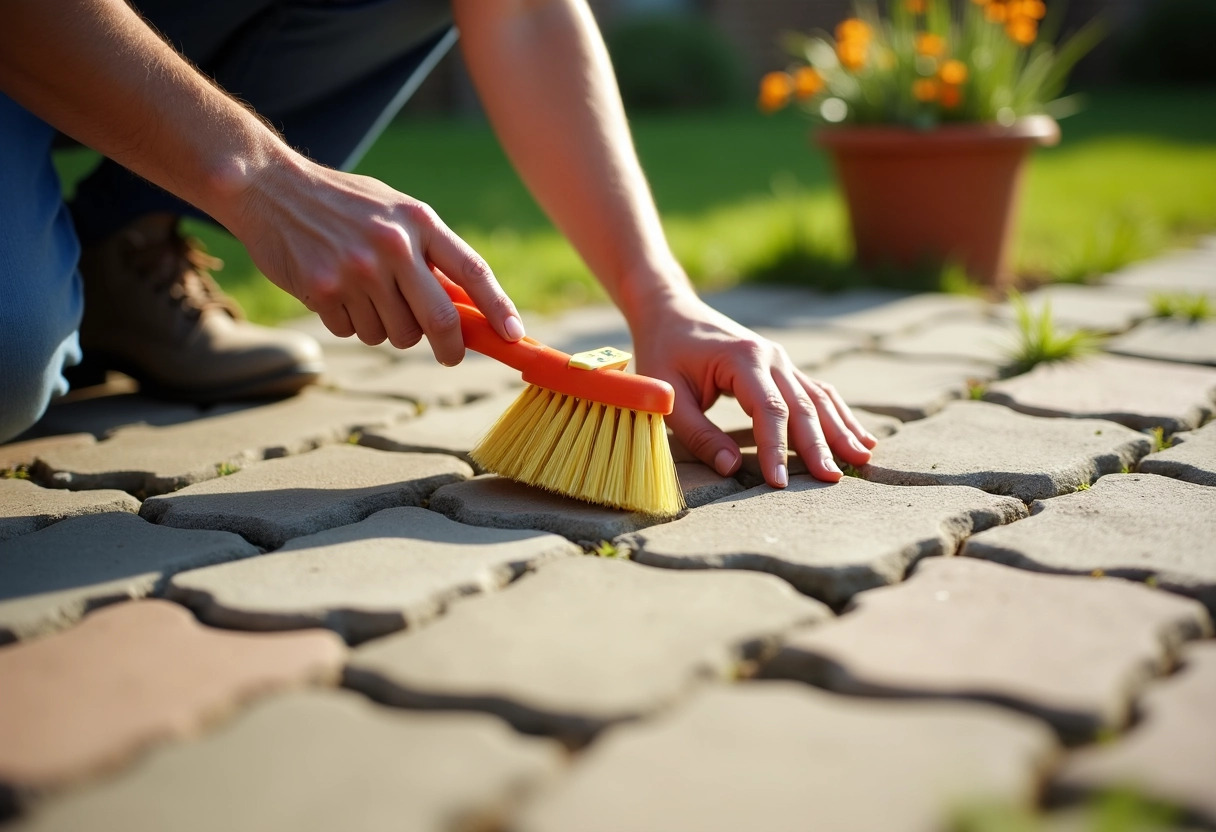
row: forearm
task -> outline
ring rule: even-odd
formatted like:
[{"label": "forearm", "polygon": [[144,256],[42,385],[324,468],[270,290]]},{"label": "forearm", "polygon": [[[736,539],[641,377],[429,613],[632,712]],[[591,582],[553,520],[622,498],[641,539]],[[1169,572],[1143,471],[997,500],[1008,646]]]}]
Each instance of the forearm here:
[{"label": "forearm", "polygon": [[255,116],[208,81],[166,44],[121,0],[11,0],[6,6],[5,25],[0,28],[0,90],[52,125],[225,222],[250,180],[271,164],[280,164],[293,155],[283,143]]},{"label": "forearm", "polygon": [[454,0],[453,7],[466,61],[486,109],[505,150],[537,200],[574,246],[632,323],[660,297],[691,292],[668,247],[651,194],[636,157],[608,56],[589,11],[581,0],[500,0]]}]

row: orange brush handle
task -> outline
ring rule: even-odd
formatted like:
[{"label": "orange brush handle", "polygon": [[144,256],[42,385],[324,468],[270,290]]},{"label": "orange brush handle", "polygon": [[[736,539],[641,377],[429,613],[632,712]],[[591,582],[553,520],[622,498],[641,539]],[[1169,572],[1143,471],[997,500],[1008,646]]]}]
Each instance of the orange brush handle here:
[{"label": "orange brush handle", "polygon": [[566,394],[619,407],[665,415],[670,414],[674,403],[674,389],[662,380],[611,369],[588,370],[569,366],[570,355],[544,345],[528,336],[513,344],[499,336],[462,288],[449,280],[442,279],[443,286],[455,304],[460,316],[462,333],[466,347],[495,359],[520,371],[524,382]]}]

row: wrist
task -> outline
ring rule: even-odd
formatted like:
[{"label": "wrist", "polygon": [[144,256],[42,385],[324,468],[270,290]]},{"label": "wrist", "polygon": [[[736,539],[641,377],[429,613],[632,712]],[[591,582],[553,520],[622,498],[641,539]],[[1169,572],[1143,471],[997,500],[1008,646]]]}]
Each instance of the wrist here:
[{"label": "wrist", "polygon": [[635,332],[656,326],[676,308],[698,298],[682,267],[672,258],[669,262],[659,265],[647,265],[631,269],[627,276],[616,283],[615,299],[631,329]]},{"label": "wrist", "polygon": [[201,180],[203,193],[195,204],[231,231],[258,206],[284,189],[284,179],[306,176],[307,161],[267,130],[263,135],[252,137],[246,146],[224,151],[208,161]]}]

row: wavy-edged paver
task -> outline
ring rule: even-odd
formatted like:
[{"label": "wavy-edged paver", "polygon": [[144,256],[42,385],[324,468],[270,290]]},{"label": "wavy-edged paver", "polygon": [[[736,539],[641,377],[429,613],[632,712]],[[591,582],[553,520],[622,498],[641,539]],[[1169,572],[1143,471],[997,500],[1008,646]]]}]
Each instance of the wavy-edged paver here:
[{"label": "wavy-edged paver", "polygon": [[159,593],[169,577],[177,572],[254,555],[259,551],[239,536],[227,532],[172,529],[151,524],[131,513],[119,512],[73,518],[23,536],[0,543],[0,642],[46,634],[67,627],[93,608],[117,601]]},{"label": "wavy-edged paver", "polygon": [[785,350],[790,360],[796,367],[807,369],[819,366],[831,360],[865,347],[869,339],[863,335],[827,329],[787,329],[768,327],[756,327],[756,333],[781,345]]},{"label": "wavy-edged paver", "polygon": [[583,550],[561,537],[541,532],[491,529],[458,524],[437,513],[418,507],[384,509],[360,522],[295,539],[273,554],[178,574],[170,582],[166,595],[189,605],[208,623],[231,628],[261,630],[327,626],[354,644],[435,618],[456,597],[499,589],[534,564],[556,557],[581,554]]},{"label": "wavy-edged paver", "polygon": [[346,683],[384,702],[409,706],[473,708],[495,712],[522,729],[580,740],[609,724],[639,717],[675,703],[701,679],[729,674],[739,660],[774,642],[779,634],[795,626],[830,619],[831,611],[771,576],[730,573],[692,573],[658,570],[621,560],[587,557],[558,560],[540,567],[502,591],[454,605],[447,614],[425,628],[376,640],[356,649],[347,668]]},{"label": "wavy-edged paver", "polygon": [[95,444],[96,438],[90,433],[69,433],[68,434],[47,436],[4,444],[0,444],[0,472],[26,467],[33,463],[40,452],[45,452],[55,448],[66,449],[84,447]]},{"label": "wavy-edged paver", "polygon": [[1209,486],[1216,486],[1216,422],[1211,422],[1198,430],[1177,436],[1173,446],[1152,454],[1141,461],[1138,470],[1144,473],[1161,475]]},{"label": "wavy-edged paver", "polygon": [[1105,278],[1104,283],[1111,287],[1133,291],[1147,298],[1156,293],[1185,293],[1206,295],[1216,301],[1216,250],[1209,245],[1175,253],[1132,265],[1127,268]]},{"label": "wavy-edged paver", "polygon": [[107,782],[63,796],[43,806],[14,828],[27,832],[73,829],[125,832],[213,832],[218,829],[234,832],[374,832],[387,829],[416,830],[483,829],[507,807],[520,791],[555,776],[561,764],[562,750],[552,741],[520,736],[491,716],[476,714],[415,714],[377,706],[354,694],[338,691],[299,691],[263,700],[220,729],[194,742],[157,749],[136,767]]},{"label": "wavy-edged paver", "polygon": [[50,450],[40,454],[30,474],[45,485],[73,489],[117,488],[138,495],[158,495],[219,476],[226,467],[240,467],[256,461],[300,453],[327,443],[344,440],[352,432],[372,426],[390,424],[413,415],[413,405],[360,397],[346,397],[314,390],[271,405],[208,416],[165,427],[134,426],[117,429],[110,437],[89,447]]},{"label": "wavy-edged paver", "polygon": [[[745,448],[755,444],[752,419],[737,400],[733,396],[721,395],[705,413],[706,417],[716,426]],[[878,438],[889,436],[897,432],[903,423],[894,417],[872,412],[859,407],[851,407],[852,412],[864,428]],[[679,442],[673,439],[673,453]]]},{"label": "wavy-edged paver", "polygon": [[834,605],[844,603],[857,592],[901,581],[909,567],[922,557],[952,554],[969,534],[1027,516],[1022,502],[960,486],[894,487],[847,476],[834,485],[801,476],[791,478],[789,487],[779,491],[763,485],[695,510],[674,522],[617,538],[639,563],[679,569],[738,569],[768,572],[778,575],[803,592]]},{"label": "wavy-edged paver", "polygon": [[158,524],[180,528],[217,529],[235,532],[261,547],[279,548],[289,539],[356,522],[384,508],[421,505],[437,488],[473,475],[470,466],[456,458],[440,454],[390,453],[349,445],[333,445],[307,453],[257,464],[230,475],[193,485],[171,494],[149,498],[141,508],[141,516]]},{"label": "wavy-edged paver", "polygon": [[977,401],[960,401],[921,421],[909,423],[895,436],[878,444],[871,462],[861,469],[862,476],[873,481],[896,485],[967,485],[992,493],[1014,496],[1026,502],[1072,492],[1103,475],[1129,469],[1151,449],[1152,443],[1148,436],[1107,420],[1047,418],[1023,415],[999,405]]},{"label": "wavy-edged paver", "polygon": [[533,800],[510,827],[521,832],[618,832],[622,830],[696,830],[700,832],[803,832],[808,829],[843,830],[936,830],[951,828],[955,811],[966,806],[1000,804],[1030,809],[1035,803],[1038,782],[1059,753],[1056,741],[1044,724],[1023,715],[973,703],[886,702],[840,696],[788,682],[756,682],[712,687],[681,708],[645,723],[613,728],[576,761],[570,774]]},{"label": "wavy-edged paver", "polygon": [[470,451],[519,395],[515,391],[485,397],[462,407],[448,408],[429,408],[416,418],[401,423],[362,431],[358,441],[360,445],[384,451],[447,453],[458,457],[476,467],[469,455]]},{"label": "wavy-edged paver", "polygon": [[497,361],[470,353],[461,363],[453,367],[446,367],[433,361],[400,361],[376,373],[337,380],[338,388],[346,392],[402,399],[426,407],[455,407],[486,396],[524,386],[519,371]]},{"label": "wavy-edged paver", "polygon": [[0,779],[18,791],[58,786],[116,766],[154,742],[193,734],[246,699],[288,686],[314,682],[335,683],[340,677],[346,647],[331,633],[319,630],[279,634],[234,633],[202,626],[184,607],[164,601],[145,600],[113,605],[95,612],[67,631],[0,650]]},{"label": "wavy-edged paver", "polygon": [[931,323],[920,329],[886,338],[880,344],[881,350],[909,358],[926,359],[958,359],[980,362],[1001,367],[1012,365],[1011,351],[1016,343],[1016,333],[1010,324],[978,317],[974,318],[965,317],[955,320],[944,320]]},{"label": "wavy-edged paver", "polygon": [[1211,824],[1216,824],[1216,642],[1207,641],[1187,646],[1180,671],[1148,688],[1140,702],[1140,721],[1121,740],[1077,750],[1066,759],[1057,776],[1056,787],[1064,791],[1096,792],[1131,788],[1135,793],[1181,807]]},{"label": "wavy-edged paver", "polygon": [[831,623],[790,634],[764,674],[797,679],[852,694],[973,698],[1010,705],[1046,719],[1068,740],[1085,740],[1126,725],[1136,696],[1151,678],[1170,669],[1183,642],[1213,634],[1211,617],[1199,603],[1128,582],[1038,574],[966,558],[940,558],[923,561],[906,583],[858,595],[848,613]]},{"label": "wavy-edged paver", "polygon": [[[810,308],[808,313],[813,321],[824,323],[832,327],[860,332],[879,337],[893,335],[922,327],[936,321],[974,317],[984,312],[986,305],[981,299],[958,294],[938,293],[918,293],[907,296],[891,298],[860,308],[849,310],[841,309],[830,304]],[[852,293],[844,293],[842,299],[846,298]],[[857,292],[863,296],[873,293]]]},{"label": "wavy-edged paver", "polygon": [[997,371],[993,365],[956,359],[932,359],[920,360],[875,354],[853,354],[815,370],[815,378],[833,384],[846,402],[861,408],[907,421],[923,418],[938,411],[948,402],[965,396],[970,385],[995,378]]},{"label": "wavy-edged paver", "polygon": [[[1066,330],[1084,329],[1094,332],[1121,332],[1152,315],[1153,311],[1146,293],[1133,293],[1101,287],[1069,284],[1052,284],[1035,290],[1023,296],[1027,307],[1036,319],[1050,306],[1052,323]],[[1003,303],[993,307],[996,317],[1012,322],[1017,318],[1013,303]]]},{"label": "wavy-edged paver", "polygon": [[984,395],[985,399],[1033,415],[1108,419],[1135,429],[1162,427],[1169,433],[1196,428],[1216,410],[1216,369],[1114,355],[1096,355],[1078,360],[1040,364],[1027,374],[992,383]]},{"label": "wavy-edged paver", "polygon": [[43,488],[27,480],[14,478],[0,478],[0,541],[32,532],[72,517],[110,512],[139,512],[140,502],[125,492],[114,490],[102,490],[78,493]]},{"label": "wavy-edged paver", "polygon": [[1090,574],[1096,570],[1107,575],[1148,583],[1201,600],[1216,616],[1216,489],[1147,473],[1102,476],[1089,490],[1034,503],[1030,519],[1003,528],[986,531],[966,541],[961,554],[1026,569],[1071,574]]},{"label": "wavy-edged paver", "polygon": [[1170,319],[1147,322],[1107,344],[1105,348],[1114,353],[1168,361],[1216,366],[1216,320],[1194,321]]}]

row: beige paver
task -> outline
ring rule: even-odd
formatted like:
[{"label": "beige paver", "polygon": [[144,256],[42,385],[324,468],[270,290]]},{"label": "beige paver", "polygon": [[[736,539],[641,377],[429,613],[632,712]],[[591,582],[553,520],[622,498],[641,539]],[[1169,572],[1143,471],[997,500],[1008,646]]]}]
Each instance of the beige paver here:
[{"label": "beige paver", "polygon": [[1183,251],[1135,264],[1108,277],[1105,282],[1108,286],[1137,293],[1144,297],[1150,297],[1157,292],[1203,294],[1216,301],[1216,255],[1210,247],[1202,247],[1193,250]]},{"label": "beige paver", "polygon": [[1216,422],[1212,422],[1196,431],[1174,436],[1175,444],[1171,447],[1152,454],[1141,461],[1138,469],[1144,473],[1162,475],[1210,486],[1216,486]]},{"label": "beige paver", "polygon": [[485,397],[462,407],[446,408],[428,408],[418,417],[398,424],[362,431],[358,444],[381,450],[399,452],[429,452],[446,453],[456,456],[473,465],[469,452],[516,399],[519,392],[511,391]]},{"label": "beige paver", "polygon": [[830,610],[769,575],[659,571],[622,560],[582,557],[551,562],[502,591],[455,605],[446,615],[418,632],[392,635],[356,649],[346,673],[347,684],[391,704],[490,709],[526,730],[582,739],[609,723],[635,718],[674,704],[702,678],[729,674],[739,659],[793,626],[831,618]]},{"label": "beige paver", "polygon": [[977,317],[932,322],[919,329],[886,338],[880,342],[880,349],[884,352],[915,359],[958,359],[989,364],[999,367],[1006,367],[1013,363],[1011,353],[1016,340],[1016,333],[1010,324]]},{"label": "beige paver", "polygon": [[[1055,284],[1042,287],[1023,296],[1027,306],[1036,320],[1049,305],[1053,324],[1065,330],[1083,329],[1095,332],[1108,333],[1121,332],[1152,315],[1152,307],[1146,294],[1134,293],[1097,286],[1086,286],[1067,284]],[[1011,302],[995,306],[993,311],[999,318],[1012,322],[1017,318]]]},{"label": "beige paver", "polygon": [[395,508],[383,510],[357,523],[295,539],[273,554],[178,574],[171,580],[166,594],[189,605],[207,622],[226,627],[255,630],[326,626],[354,643],[420,624],[440,614],[447,605],[458,597],[500,589],[532,565],[556,557],[581,554],[583,550],[559,536],[535,531],[487,529],[455,523],[442,515],[420,508]]},{"label": "beige paver", "polygon": [[345,378],[337,381],[340,389],[348,392],[397,398],[428,407],[453,407],[506,390],[524,387],[519,371],[498,362],[469,352],[463,361],[454,367],[446,367],[434,361],[401,361],[373,374]]},{"label": "beige paver", "polygon": [[230,530],[265,548],[277,548],[290,539],[358,521],[387,507],[419,505],[437,488],[473,475],[469,465],[453,457],[437,454],[388,453],[349,445],[334,445],[301,455],[259,463],[227,476],[192,485],[174,493],[147,499],[141,509],[142,517],[168,527]]},{"label": "beige paver", "polygon": [[821,627],[791,634],[764,673],[807,681],[846,693],[976,698],[1022,708],[1051,722],[1067,740],[1089,739],[1127,724],[1135,698],[1151,678],[1172,667],[1182,642],[1213,634],[1211,618],[1199,603],[1128,582],[1036,574],[962,557],[923,560],[907,583],[858,595],[849,613]]},{"label": "beige paver", "polygon": [[128,493],[114,490],[104,490],[76,493],[55,489],[45,489],[27,480],[0,478],[0,541],[32,532],[71,517],[109,512],[138,512],[140,503]]},{"label": "beige paver", "polygon": [[995,377],[997,371],[992,365],[954,359],[918,360],[868,354],[850,355],[816,370],[815,377],[834,385],[846,402],[853,406],[898,418],[904,421],[919,419],[938,411],[949,401],[964,397],[970,384],[987,381]]},{"label": "beige paver", "polygon": [[1113,353],[1169,361],[1212,366],[1216,366],[1216,320],[1194,322],[1171,319],[1147,322],[1107,344],[1106,348]]},{"label": "beige paver", "polygon": [[68,434],[48,436],[4,444],[0,444],[0,472],[26,467],[32,464],[39,453],[55,448],[77,448],[94,444],[97,439],[90,433],[69,433]]},{"label": "beige paver", "polygon": [[799,368],[807,369],[819,366],[841,356],[858,350],[867,345],[869,338],[863,335],[840,331],[821,329],[785,329],[770,327],[755,327],[758,334],[779,344],[784,348],[792,363]]}]

